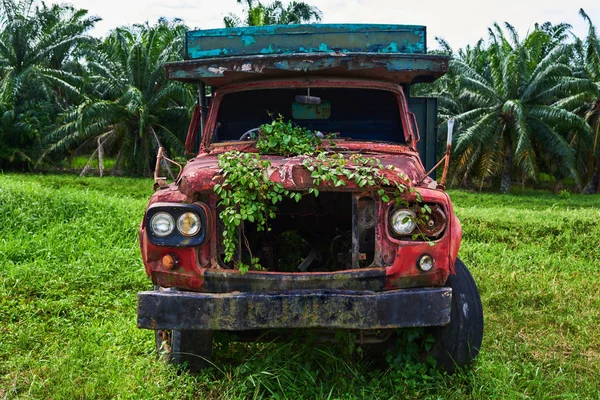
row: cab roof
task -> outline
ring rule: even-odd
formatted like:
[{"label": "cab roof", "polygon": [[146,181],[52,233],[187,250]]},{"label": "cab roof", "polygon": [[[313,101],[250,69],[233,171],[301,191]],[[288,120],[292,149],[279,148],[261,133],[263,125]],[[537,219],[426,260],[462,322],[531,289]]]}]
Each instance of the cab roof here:
[{"label": "cab roof", "polygon": [[351,24],[312,24],[308,25],[281,25],[188,31],[186,35],[185,61],[168,63],[165,68],[168,79],[190,82],[203,82],[212,86],[222,86],[230,83],[261,79],[304,76],[357,77],[404,83],[430,82],[447,72],[449,57],[427,54],[426,43],[426,27],[409,25]]}]

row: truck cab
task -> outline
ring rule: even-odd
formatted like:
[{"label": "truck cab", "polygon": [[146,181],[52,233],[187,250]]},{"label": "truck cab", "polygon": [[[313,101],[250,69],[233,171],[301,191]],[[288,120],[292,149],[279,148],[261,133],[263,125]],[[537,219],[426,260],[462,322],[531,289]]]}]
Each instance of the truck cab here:
[{"label": "truck cab", "polygon": [[[273,329],[310,329],[324,334],[340,329],[357,331],[372,342],[390,342],[398,328],[425,327],[436,342],[428,352],[447,371],[469,364],[479,351],[483,332],[483,313],[475,282],[458,256],[462,231],[443,183],[435,180],[437,141],[437,105],[435,99],[410,97],[411,84],[434,81],[448,70],[448,57],[426,54],[426,29],[422,26],[390,25],[292,25],[191,31],[186,36],[186,60],[165,65],[167,77],[199,86],[199,101],[191,121],[186,146],[193,155],[171,185],[159,178],[139,230],[140,244],[146,272],[157,290],[138,293],[138,327],[155,330],[157,346],[163,360],[195,369],[204,367],[212,354],[212,336],[215,331],[233,332],[250,341]],[[314,146],[307,150],[290,151],[289,143],[303,139]],[[266,191],[245,183],[257,178]],[[232,168],[243,175],[232,181]],[[210,105],[205,96],[209,87],[211,94]],[[257,204],[264,213],[254,213]]]}]

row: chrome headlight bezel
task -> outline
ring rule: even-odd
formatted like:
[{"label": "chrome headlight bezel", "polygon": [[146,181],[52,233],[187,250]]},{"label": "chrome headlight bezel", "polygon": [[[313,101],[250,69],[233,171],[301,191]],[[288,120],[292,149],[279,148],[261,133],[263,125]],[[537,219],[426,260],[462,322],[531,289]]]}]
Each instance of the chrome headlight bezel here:
[{"label": "chrome headlight bezel", "polygon": [[[155,236],[160,237],[164,237],[168,236],[174,232],[176,224],[174,218],[170,213],[161,211],[154,214],[150,219],[149,228]],[[156,225],[158,224],[160,219],[163,219],[165,223],[169,225],[167,230],[163,232],[159,231],[160,230],[155,229]]]},{"label": "chrome headlight bezel", "polygon": [[[202,245],[205,241],[207,237],[207,217],[204,208],[197,204],[175,203],[169,203],[161,202],[152,204],[146,211],[145,221],[145,225],[148,238],[151,243],[158,246],[177,247],[193,247]],[[162,213],[168,214],[172,217],[174,229],[168,234],[164,235],[157,234],[152,228],[152,219],[157,215]],[[192,213],[196,215],[200,223],[200,226],[197,232],[191,235],[183,233],[178,225],[181,217],[187,213]]]},{"label": "chrome headlight bezel", "polygon": [[[420,203],[403,206],[395,207],[393,205],[388,208],[387,217],[387,231],[390,239],[398,241],[436,241],[444,236],[448,225],[448,219],[443,205],[438,203]],[[395,213],[404,213],[410,216],[414,223],[413,230],[409,233],[405,233],[408,229],[401,232],[394,228],[394,218],[397,214]]]},{"label": "chrome headlight bezel", "polygon": [[390,211],[389,216],[389,224],[390,232],[395,236],[399,237],[403,237],[411,235],[415,230],[417,225],[416,222],[416,216],[415,212],[407,208],[398,208]]},{"label": "chrome headlight bezel", "polygon": [[[183,235],[187,237],[192,237],[197,235],[202,229],[202,222],[199,214],[194,212],[186,211],[179,216],[176,223],[177,230]],[[190,219],[193,220],[190,223]]]}]

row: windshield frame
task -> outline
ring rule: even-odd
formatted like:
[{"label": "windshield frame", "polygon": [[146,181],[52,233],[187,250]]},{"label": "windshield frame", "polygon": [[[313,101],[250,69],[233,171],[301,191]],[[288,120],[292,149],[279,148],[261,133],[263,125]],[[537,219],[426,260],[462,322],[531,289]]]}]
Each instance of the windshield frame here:
[{"label": "windshield frame", "polygon": [[[409,146],[412,150],[416,150],[416,136],[413,130],[413,124],[409,121],[410,116],[407,102],[401,86],[393,83],[361,79],[306,77],[302,78],[267,80],[255,81],[233,84],[217,89],[214,94],[202,137],[199,153],[209,152],[216,143],[211,142],[217,122],[217,117],[223,98],[230,93],[263,89],[292,89],[315,88],[371,89],[388,91],[393,93],[398,103],[399,113],[404,134],[405,144],[393,144],[397,146]],[[217,144],[237,145],[238,141],[228,141]],[[356,142],[371,143],[377,143],[377,141],[362,140]],[[247,146],[251,142],[243,141],[238,144]],[[384,142],[388,147],[390,142]]]}]

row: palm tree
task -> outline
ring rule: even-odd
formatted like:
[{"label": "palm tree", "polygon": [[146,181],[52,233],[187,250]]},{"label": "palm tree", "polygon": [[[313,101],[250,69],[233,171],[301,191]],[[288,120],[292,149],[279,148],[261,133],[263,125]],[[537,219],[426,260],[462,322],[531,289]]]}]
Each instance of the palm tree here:
[{"label": "palm tree", "polygon": [[34,0],[4,0],[2,4],[3,18],[3,28],[0,34],[0,69],[2,76],[0,83],[0,98],[6,104],[16,104],[25,81],[36,83],[37,92],[51,98],[57,99],[53,92],[56,87],[67,93],[77,93],[74,83],[78,82],[78,77],[62,69],[63,64],[75,48],[91,39],[84,33],[101,19],[96,17],[86,17],[87,10],[77,10],[70,6],[60,6],[54,5],[49,8],[42,3],[41,7],[33,7]]},{"label": "palm tree", "polygon": [[587,183],[582,193],[597,193],[600,189],[600,38],[593,23],[584,10],[580,9],[580,14],[588,23],[588,33],[584,42],[577,38],[574,46],[576,55],[574,63],[579,68],[578,75],[589,79],[595,83],[596,89],[595,93],[583,93],[572,96],[564,100],[564,106],[569,108],[584,116],[591,128],[591,136],[574,133],[571,137],[571,141],[576,150],[579,162]]},{"label": "palm tree", "polygon": [[589,127],[583,118],[554,104],[559,100],[574,94],[593,90],[590,80],[574,77],[569,65],[569,46],[556,45],[545,54],[540,50],[547,42],[547,38],[537,30],[530,34],[521,42],[514,28],[506,22],[509,39],[498,25],[489,30],[491,43],[487,51],[488,62],[483,72],[467,60],[454,59],[451,63],[451,68],[458,76],[460,102],[467,105],[467,110],[455,116],[458,126],[455,153],[455,176],[472,172],[475,168],[481,178],[501,176],[501,192],[506,193],[510,190],[512,172],[517,169],[530,178],[537,179],[539,158],[543,154],[548,154],[573,176],[578,177],[574,154],[565,137],[567,132],[577,131],[589,135]]},{"label": "palm tree", "polygon": [[60,125],[48,138],[48,148],[40,160],[50,153],[67,149],[88,149],[92,144],[96,149],[90,158],[98,155],[101,174],[102,172],[102,156],[106,147],[116,153],[115,170],[123,166],[136,175],[150,172],[151,161],[159,146],[164,146],[182,155],[184,147],[182,137],[176,132],[183,132],[193,100],[191,90],[180,82],[167,81],[164,76],[163,67],[166,62],[180,60],[183,48],[183,39],[186,27],[178,21],[171,22],[161,19],[155,26],[141,25],[116,29],[107,37],[102,45],[100,59],[88,62],[89,81],[96,95],[86,95],[82,103],[63,114]]},{"label": "palm tree", "polygon": [[69,6],[53,6],[49,8],[43,3],[38,7],[33,0],[3,0],[0,4],[0,100],[4,116],[18,125],[19,129],[5,131],[0,143],[2,147],[10,147],[10,143],[19,143],[20,148],[5,159],[11,163],[20,161],[26,165],[39,145],[39,138],[51,127],[55,117],[66,106],[65,95],[77,100],[79,93],[76,87],[80,77],[64,68],[64,64],[81,45],[90,39],[85,33],[89,29],[100,19],[95,17],[87,17],[87,10],[77,10]]},{"label": "palm tree", "polygon": [[239,4],[245,4],[245,17],[241,18],[234,14],[230,14],[224,18],[224,23],[227,28],[242,26],[259,26],[281,24],[295,24],[317,22],[321,20],[322,14],[318,8],[303,2],[292,1],[285,6],[281,1],[277,0],[269,4],[263,5],[259,0],[237,0]]}]

